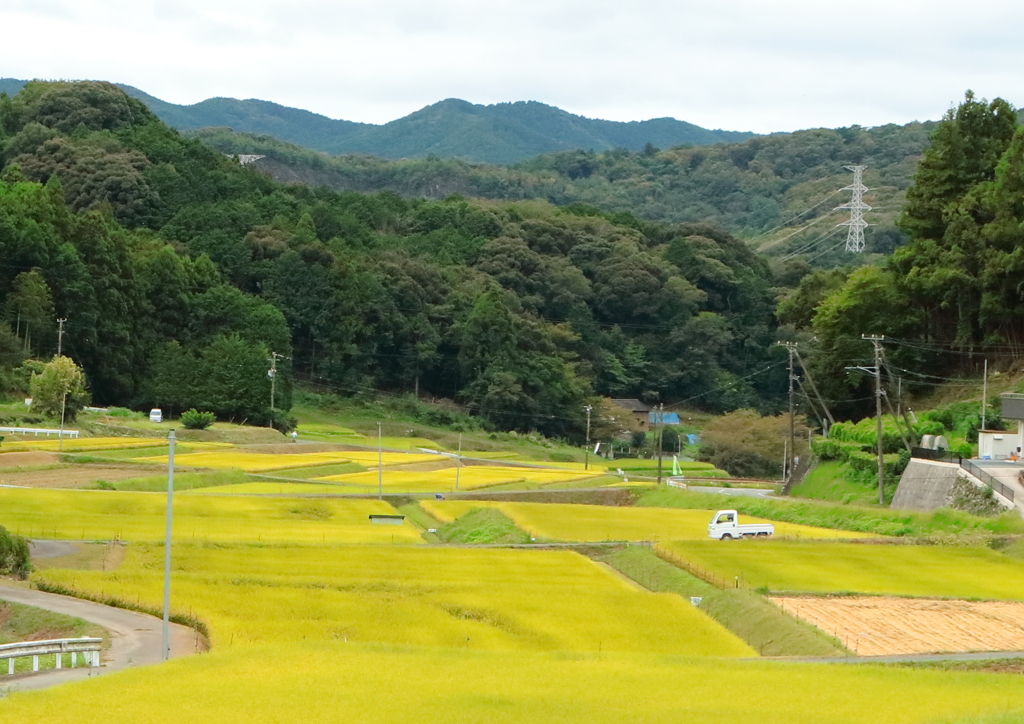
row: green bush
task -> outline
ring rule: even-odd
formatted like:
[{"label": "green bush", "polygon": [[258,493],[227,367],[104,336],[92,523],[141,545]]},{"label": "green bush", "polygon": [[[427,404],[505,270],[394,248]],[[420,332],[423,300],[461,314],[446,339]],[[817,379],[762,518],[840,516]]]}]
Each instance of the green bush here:
[{"label": "green bush", "polygon": [[26,538],[9,533],[4,527],[0,525],[0,574],[9,574],[24,578],[31,570],[29,544]]},{"label": "green bush", "polygon": [[186,429],[201,430],[208,428],[215,420],[215,415],[211,412],[200,412],[193,408],[181,414],[181,422]]}]

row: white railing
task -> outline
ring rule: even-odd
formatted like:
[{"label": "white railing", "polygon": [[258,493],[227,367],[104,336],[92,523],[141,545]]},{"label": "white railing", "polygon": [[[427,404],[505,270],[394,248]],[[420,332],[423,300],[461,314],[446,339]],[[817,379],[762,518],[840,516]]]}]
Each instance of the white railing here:
[{"label": "white railing", "polygon": [[15,674],[15,659],[32,657],[32,672],[39,672],[40,656],[54,655],[55,669],[63,668],[64,656],[68,655],[71,669],[78,665],[78,653],[83,654],[84,664],[94,668],[100,665],[101,638],[74,638],[23,642],[0,645],[0,660],[8,659],[7,675]]},{"label": "white railing", "polygon": [[41,428],[6,427],[0,427],[0,433],[6,432],[14,434],[26,435],[31,434],[36,436],[43,434],[48,437],[54,435],[71,438],[76,438],[80,435],[78,430],[43,429]]}]

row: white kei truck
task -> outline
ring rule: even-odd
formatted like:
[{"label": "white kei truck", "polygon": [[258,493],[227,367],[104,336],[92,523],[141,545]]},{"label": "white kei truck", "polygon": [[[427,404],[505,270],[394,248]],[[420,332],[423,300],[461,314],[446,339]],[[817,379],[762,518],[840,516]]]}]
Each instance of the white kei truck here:
[{"label": "white kei truck", "polygon": [[715,513],[708,526],[708,534],[712,539],[727,540],[749,537],[766,537],[774,534],[774,524],[738,524],[738,515],[736,510],[721,510]]}]

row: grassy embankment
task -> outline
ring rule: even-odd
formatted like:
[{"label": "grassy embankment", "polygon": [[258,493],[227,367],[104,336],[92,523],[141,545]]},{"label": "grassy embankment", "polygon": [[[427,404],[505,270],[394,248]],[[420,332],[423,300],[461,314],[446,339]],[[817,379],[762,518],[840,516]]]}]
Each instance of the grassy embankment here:
[{"label": "grassy embankment", "polygon": [[[825,502],[754,498],[734,496],[728,499],[727,505],[745,515],[818,527],[894,536],[921,537],[952,534],[981,535],[1024,534],[1024,520],[1013,511],[997,517],[981,517],[948,509],[941,509],[929,512],[918,512],[862,507]],[[715,510],[725,506],[722,496],[662,487],[662,488],[639,491],[636,505],[641,506]]]}]

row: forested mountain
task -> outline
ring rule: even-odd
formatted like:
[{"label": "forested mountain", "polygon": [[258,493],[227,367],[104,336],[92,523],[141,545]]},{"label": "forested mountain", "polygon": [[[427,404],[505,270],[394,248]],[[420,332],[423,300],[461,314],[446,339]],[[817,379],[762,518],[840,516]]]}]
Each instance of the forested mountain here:
[{"label": "forested mountain", "polygon": [[582,203],[613,212],[627,211],[645,219],[673,223],[714,222],[745,239],[753,240],[768,256],[809,258],[814,265],[830,267],[850,262],[841,246],[843,230],[835,226],[845,215],[834,209],[849,197],[837,191],[850,183],[853,175],[843,167],[854,164],[866,165],[865,182],[871,189],[865,198],[875,209],[868,214],[868,254],[889,254],[904,238],[894,225],[919,157],[926,145],[934,122],[872,128],[820,129],[755,137],[740,143],[695,148],[649,149],[636,153],[621,149],[604,152],[569,151],[545,155],[508,167],[437,158],[397,161],[354,155],[331,157],[268,137],[234,133],[226,128],[200,130],[197,135],[205,143],[226,153],[253,153],[267,156],[256,164],[279,180],[346,190],[374,191],[387,190],[411,197],[442,198],[450,194],[505,200],[539,198],[561,206]]},{"label": "forested mountain", "polygon": [[[533,100],[482,106],[457,99],[443,100],[397,120],[381,125],[336,120],[311,112],[256,99],[211,98],[190,106],[167,103],[131,86],[121,85],[122,90],[146,104],[162,121],[179,130],[193,130],[208,127],[228,127],[237,131],[269,135],[311,149],[334,154],[358,153],[394,159],[421,158],[432,155],[492,163],[512,163],[546,153],[572,149],[606,150],[616,148],[639,150],[649,144],[664,147],[686,144],[703,145],[742,140],[753,133],[711,130],[667,117],[637,122],[617,122],[585,118]],[[11,79],[0,79],[0,92],[16,93],[24,82]]]},{"label": "forested mountain", "polygon": [[583,405],[596,394],[686,400],[714,409],[773,406],[785,379],[775,339],[773,278],[765,262],[720,228],[697,224],[669,225],[580,206],[560,209],[542,201],[488,202],[452,197],[437,201],[281,184],[169,128],[143,105],[108,83],[30,83],[14,98],[0,99],[0,310],[0,371],[7,385],[18,386],[25,354],[44,359],[54,351],[54,318],[66,317],[64,349],[85,368],[94,400],[101,404],[211,409],[224,418],[268,420],[267,358],[270,352],[284,354],[278,386],[286,399],[293,374],[351,394],[411,390],[455,400],[497,428],[531,430],[570,437],[583,433]]}]

